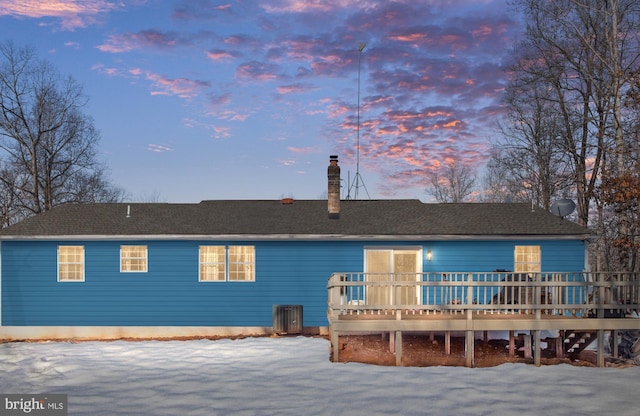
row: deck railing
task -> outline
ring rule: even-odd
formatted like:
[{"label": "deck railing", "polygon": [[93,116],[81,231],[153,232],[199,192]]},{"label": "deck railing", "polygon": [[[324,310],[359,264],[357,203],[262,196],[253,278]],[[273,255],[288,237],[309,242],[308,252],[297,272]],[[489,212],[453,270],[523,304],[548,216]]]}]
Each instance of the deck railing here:
[{"label": "deck railing", "polygon": [[530,313],[580,317],[624,317],[640,311],[640,273],[546,272],[538,273],[485,272],[371,273],[352,272],[331,274],[328,284],[328,303],[330,317],[346,314],[402,312],[408,314],[455,313],[512,314]]}]

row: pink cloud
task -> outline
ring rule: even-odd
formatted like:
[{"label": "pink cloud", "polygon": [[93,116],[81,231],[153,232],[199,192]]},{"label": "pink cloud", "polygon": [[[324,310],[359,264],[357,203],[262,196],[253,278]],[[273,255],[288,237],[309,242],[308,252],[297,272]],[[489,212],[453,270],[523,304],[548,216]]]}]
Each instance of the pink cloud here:
[{"label": "pink cloud", "polygon": [[92,65],[91,69],[99,73],[104,74],[108,76],[124,76],[124,75],[119,69],[111,67],[108,67],[101,63],[96,64]]},{"label": "pink cloud", "polygon": [[229,107],[232,103],[232,93],[215,94],[211,93],[207,97],[208,101],[207,104],[208,109],[206,113],[209,116],[222,120],[238,122],[245,122],[251,115],[251,113],[246,111],[240,111]]},{"label": "pink cloud", "polygon": [[227,16],[232,12],[232,4],[227,3],[216,5],[212,5],[208,2],[204,2],[189,0],[181,2],[175,9],[172,15],[174,19],[183,20],[195,20],[212,19]]},{"label": "pink cloud", "polygon": [[494,27],[488,24],[482,24],[477,27],[478,28],[472,30],[471,33],[474,38],[486,38],[492,34],[494,33]]},{"label": "pink cloud", "polygon": [[408,33],[404,34],[392,35],[390,39],[395,41],[406,42],[417,44],[426,43],[426,34],[422,32],[416,33]]},{"label": "pink cloud", "polygon": [[290,152],[307,154],[313,153],[317,153],[318,151],[316,148],[312,147],[297,147],[291,146],[287,148]]},{"label": "pink cloud", "polygon": [[153,152],[158,153],[170,152],[174,150],[173,148],[167,146],[155,144],[148,144],[147,149],[148,150]]},{"label": "pink cloud", "polygon": [[279,14],[280,13],[325,13],[341,9],[354,8],[365,11],[369,9],[377,6],[378,2],[371,0],[316,0],[312,1],[306,0],[270,0],[269,2],[265,2],[260,7],[269,13]]},{"label": "pink cloud", "polygon": [[365,105],[367,109],[378,107],[381,108],[387,108],[393,105],[393,97],[387,96],[380,96],[376,96],[368,97]]},{"label": "pink cloud", "polygon": [[213,94],[209,94],[208,97],[208,101],[210,105],[215,107],[219,106],[223,106],[229,104],[231,100],[231,94],[229,93],[225,93],[219,95]]},{"label": "pink cloud", "polygon": [[211,50],[206,52],[206,57],[213,61],[229,60],[233,58],[237,57],[238,54],[227,50],[215,49],[216,50]]},{"label": "pink cloud", "polygon": [[280,68],[279,66],[275,64],[255,61],[252,61],[241,65],[237,68],[236,73],[237,78],[264,81],[274,80],[279,78]]},{"label": "pink cloud", "polygon": [[152,81],[154,89],[151,93],[153,95],[175,95],[181,98],[187,99],[196,96],[202,90],[209,87],[209,83],[205,81],[194,80],[185,78],[177,78],[173,79],[151,72],[146,72],[145,77],[147,80]]},{"label": "pink cloud", "polygon": [[229,110],[221,111],[217,110],[213,110],[207,113],[209,114],[207,115],[215,117],[222,120],[241,122],[247,120],[251,115],[247,113],[243,113],[233,110]]},{"label": "pink cloud", "polygon": [[298,83],[294,84],[284,85],[276,88],[278,94],[283,95],[295,93],[303,93],[315,89],[315,87],[308,85]]},{"label": "pink cloud", "polygon": [[182,121],[185,126],[191,128],[201,128],[210,132],[211,132],[211,137],[215,139],[226,139],[231,137],[231,128],[227,126],[217,125],[211,124],[205,121],[200,120],[192,118],[183,118]]},{"label": "pink cloud", "polygon": [[40,18],[50,17],[60,19],[62,29],[72,31],[78,28],[83,28],[88,26],[97,22],[97,16],[99,16],[124,6],[120,3],[104,0],[20,0],[0,3],[0,17],[5,15],[17,17]]},{"label": "pink cloud", "polygon": [[248,114],[243,114],[235,113],[228,119],[231,121],[244,121],[250,117],[250,115]]},{"label": "pink cloud", "polygon": [[147,30],[137,33],[128,33],[121,35],[110,35],[106,43],[96,47],[103,52],[118,53],[129,52],[135,50],[147,48],[171,48],[180,43],[185,43],[174,33],[166,32],[162,32],[155,30]]},{"label": "pink cloud", "polygon": [[351,107],[347,105],[343,102],[337,101],[329,105],[328,112],[330,118],[339,118],[348,114],[352,112]]},{"label": "pink cloud", "polygon": [[389,34],[389,41],[407,44],[415,48],[421,47],[428,48],[432,51],[439,52],[464,50],[470,47],[473,43],[472,35],[468,31],[452,26],[422,25],[418,26],[394,28],[394,31]]},{"label": "pink cloud", "polygon": [[291,13],[314,12],[327,12],[333,9],[331,1],[320,2],[316,1],[294,0],[281,0],[279,1],[271,1],[262,5],[262,8],[268,13]]},{"label": "pink cloud", "polygon": [[213,132],[214,132],[213,137],[217,139],[222,139],[230,137],[230,130],[232,130],[228,127],[217,126],[213,126],[212,128]]},{"label": "pink cloud", "polygon": [[236,47],[252,47],[257,46],[261,43],[258,40],[251,36],[239,34],[238,35],[234,35],[226,37],[223,41],[224,44],[229,45]]}]

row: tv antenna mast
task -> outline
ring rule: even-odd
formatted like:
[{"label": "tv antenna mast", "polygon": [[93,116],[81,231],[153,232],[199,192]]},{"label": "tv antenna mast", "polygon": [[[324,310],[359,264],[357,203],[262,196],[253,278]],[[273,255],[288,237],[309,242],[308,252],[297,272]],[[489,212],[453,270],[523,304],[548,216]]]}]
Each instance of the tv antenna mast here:
[{"label": "tv antenna mast", "polygon": [[356,172],[353,183],[349,185],[348,191],[347,200],[351,200],[351,189],[354,189],[354,199],[358,199],[359,188],[363,187],[369,199],[370,197],[360,173],[360,88],[361,58],[362,52],[366,46],[366,44],[362,42],[358,42],[358,77],[357,100],[357,130],[356,153]]}]

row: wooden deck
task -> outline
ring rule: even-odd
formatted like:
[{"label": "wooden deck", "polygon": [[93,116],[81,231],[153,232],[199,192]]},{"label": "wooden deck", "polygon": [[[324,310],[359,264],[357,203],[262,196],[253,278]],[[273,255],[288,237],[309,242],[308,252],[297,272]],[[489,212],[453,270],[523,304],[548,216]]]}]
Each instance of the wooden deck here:
[{"label": "wooden deck", "polygon": [[453,331],[464,331],[466,342],[466,365],[472,368],[475,335],[476,331],[509,331],[512,338],[515,332],[526,331],[531,335],[534,363],[540,364],[540,331],[557,331],[562,343],[567,344],[575,334],[593,334],[597,339],[598,365],[604,366],[604,333],[609,330],[617,340],[617,331],[624,329],[640,329],[639,309],[640,276],[628,273],[589,274],[585,273],[545,273],[516,275],[511,273],[435,273],[372,275],[361,273],[336,273],[331,276],[328,286],[328,315],[334,361],[338,360],[338,342],[341,334],[374,333],[390,333],[390,347],[396,352],[396,363],[400,366],[402,359],[402,332],[442,332],[447,336]]}]

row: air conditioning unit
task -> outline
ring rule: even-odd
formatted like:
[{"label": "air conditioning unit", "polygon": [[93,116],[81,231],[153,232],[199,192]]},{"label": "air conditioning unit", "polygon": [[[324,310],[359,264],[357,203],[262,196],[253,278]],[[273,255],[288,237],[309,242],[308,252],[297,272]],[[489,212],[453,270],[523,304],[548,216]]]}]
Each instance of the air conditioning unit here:
[{"label": "air conditioning unit", "polygon": [[273,305],[273,332],[277,334],[303,334],[303,305]]}]

